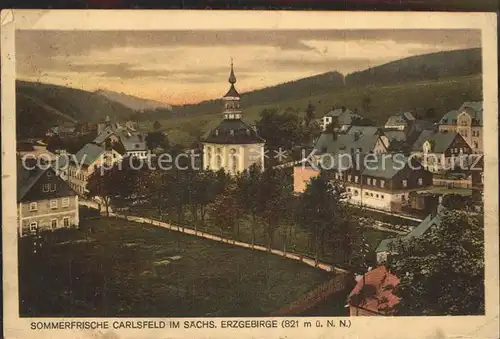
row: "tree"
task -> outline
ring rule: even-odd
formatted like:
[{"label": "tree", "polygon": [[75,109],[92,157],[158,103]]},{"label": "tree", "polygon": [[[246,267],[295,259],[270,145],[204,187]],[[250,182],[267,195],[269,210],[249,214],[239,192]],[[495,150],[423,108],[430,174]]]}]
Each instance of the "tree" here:
[{"label": "tree", "polygon": [[161,125],[159,121],[155,121],[153,125],[153,127],[155,131],[159,131],[161,127]]},{"label": "tree", "polygon": [[441,223],[431,228],[424,236],[397,241],[389,247],[393,254],[389,261],[389,268],[400,280],[395,293],[402,299],[397,307],[397,314],[410,316],[419,315],[474,315],[485,314],[484,287],[484,215],[478,215],[471,216],[462,211],[444,211],[441,219]]},{"label": "tree", "polygon": [[363,97],[362,105],[363,111],[368,113],[370,112],[372,107],[371,108],[372,101],[371,97],[368,95],[367,95]]},{"label": "tree", "polygon": [[153,149],[159,147],[163,148],[164,149],[168,149],[169,147],[169,143],[168,139],[163,132],[159,131],[154,131],[156,132],[150,132],[146,135],[145,139],[146,143],[148,149]]},{"label": "tree", "polygon": [[240,208],[237,202],[236,197],[236,187],[233,185],[229,185],[223,192],[217,196],[212,204],[210,204],[210,211],[209,218],[212,224],[219,228],[222,237],[225,232],[229,231],[234,234],[238,221],[240,214]]},{"label": "tree", "polygon": [[86,187],[88,191],[86,196],[89,198],[97,198],[104,203],[106,211],[106,215],[109,216],[109,208],[111,204],[112,199],[117,193],[118,188],[121,184],[117,174],[120,172],[118,170],[114,170],[115,166],[112,168],[107,169],[103,168],[99,168],[95,170],[90,176]]},{"label": "tree", "polygon": [[465,197],[459,194],[447,194],[443,196],[442,205],[447,208],[451,209],[460,210],[465,210],[472,206],[472,199],[469,197]]},{"label": "tree", "polygon": [[255,232],[257,223],[257,219],[259,207],[260,190],[262,178],[262,172],[260,167],[256,164],[252,164],[249,168],[241,173],[236,177],[237,195],[237,201],[241,209],[249,214],[251,218],[252,246],[255,244]]},{"label": "tree", "polygon": [[310,127],[309,126],[314,117],[315,109],[315,108],[310,101],[306,110],[306,114],[305,119],[306,127]]},{"label": "tree", "polygon": [[339,202],[342,197],[343,189],[330,181],[326,173],[322,172],[319,176],[311,179],[307,186],[305,191],[300,198],[297,210],[297,221],[300,226],[311,232],[313,236],[314,250],[316,261],[324,254],[325,245],[328,238],[333,245],[338,245],[338,240],[348,234],[343,234],[348,225],[348,219],[345,215],[340,214],[341,208]]},{"label": "tree", "polygon": [[262,174],[262,178],[260,182],[258,193],[258,215],[261,220],[268,239],[268,249],[272,248],[275,233],[282,223],[291,217],[289,207],[291,204],[293,190],[290,176],[286,173],[286,169],[267,168]]}]

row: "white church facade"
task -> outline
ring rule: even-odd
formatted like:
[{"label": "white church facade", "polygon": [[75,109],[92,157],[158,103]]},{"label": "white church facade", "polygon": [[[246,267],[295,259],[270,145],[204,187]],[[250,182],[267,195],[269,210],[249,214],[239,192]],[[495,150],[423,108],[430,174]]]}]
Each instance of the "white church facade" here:
[{"label": "white church facade", "polygon": [[203,163],[205,168],[216,171],[223,169],[233,175],[248,169],[251,165],[256,164],[264,170],[264,147],[265,141],[260,137],[255,129],[247,124],[242,119],[242,112],[240,106],[240,96],[235,88],[236,78],[234,72],[233,65],[231,62],[231,70],[229,79],[230,89],[222,99],[224,103],[223,119],[216,128],[210,130],[203,140]]}]

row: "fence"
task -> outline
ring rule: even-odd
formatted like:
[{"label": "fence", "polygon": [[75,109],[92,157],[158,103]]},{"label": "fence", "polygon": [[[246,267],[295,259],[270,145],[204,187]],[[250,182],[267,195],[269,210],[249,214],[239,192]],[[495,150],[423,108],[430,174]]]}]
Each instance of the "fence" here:
[{"label": "fence", "polygon": [[299,314],[306,311],[322,302],[330,296],[336,293],[341,292],[350,287],[352,282],[354,281],[354,277],[350,274],[346,273],[340,273],[327,282],[319,286],[315,289],[309,292],[291,304],[286,306],[275,312],[271,313],[271,316],[290,316]]},{"label": "fence", "polygon": [[249,243],[238,241],[201,231],[196,230],[191,228],[172,224],[148,218],[123,215],[112,212],[110,212],[109,216],[140,223],[145,223],[190,235],[198,236],[199,237],[233,245],[274,254],[290,259],[302,262],[309,265],[323,270],[329,272],[333,271],[337,273],[348,274],[347,270],[328,264],[317,261],[314,259],[302,255],[275,249],[269,249],[266,247],[259,245],[253,245]]},{"label": "fence", "polygon": [[437,178],[433,178],[433,185],[435,186],[453,188],[471,188],[473,187],[472,182],[472,180],[468,179],[451,179]]}]

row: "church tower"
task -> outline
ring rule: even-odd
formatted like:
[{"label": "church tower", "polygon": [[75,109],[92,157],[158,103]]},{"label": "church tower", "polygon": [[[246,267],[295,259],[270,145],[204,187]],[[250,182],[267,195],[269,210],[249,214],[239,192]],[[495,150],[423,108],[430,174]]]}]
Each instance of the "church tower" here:
[{"label": "church tower", "polygon": [[228,80],[230,87],[228,91],[222,98],[224,106],[223,109],[223,118],[217,127],[211,130],[206,136],[203,141],[203,162],[205,168],[216,171],[222,168],[227,172],[233,175],[243,171],[248,168],[253,164],[257,164],[264,170],[264,146],[265,142],[258,134],[255,128],[245,123],[242,119],[242,113],[240,105],[240,96],[235,87],[236,79],[232,59],[230,73]]}]

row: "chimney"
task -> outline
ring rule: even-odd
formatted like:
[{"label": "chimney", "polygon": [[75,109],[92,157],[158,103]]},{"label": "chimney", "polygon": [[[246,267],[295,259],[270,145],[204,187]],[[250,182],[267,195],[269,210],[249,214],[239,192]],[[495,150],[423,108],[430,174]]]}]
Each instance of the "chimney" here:
[{"label": "chimney", "polygon": [[359,131],[355,131],[354,136],[354,141],[358,141],[360,137],[360,133]]},{"label": "chimney", "polygon": [[335,110],[336,108],[336,106],[334,104],[332,107],[332,110]]}]

